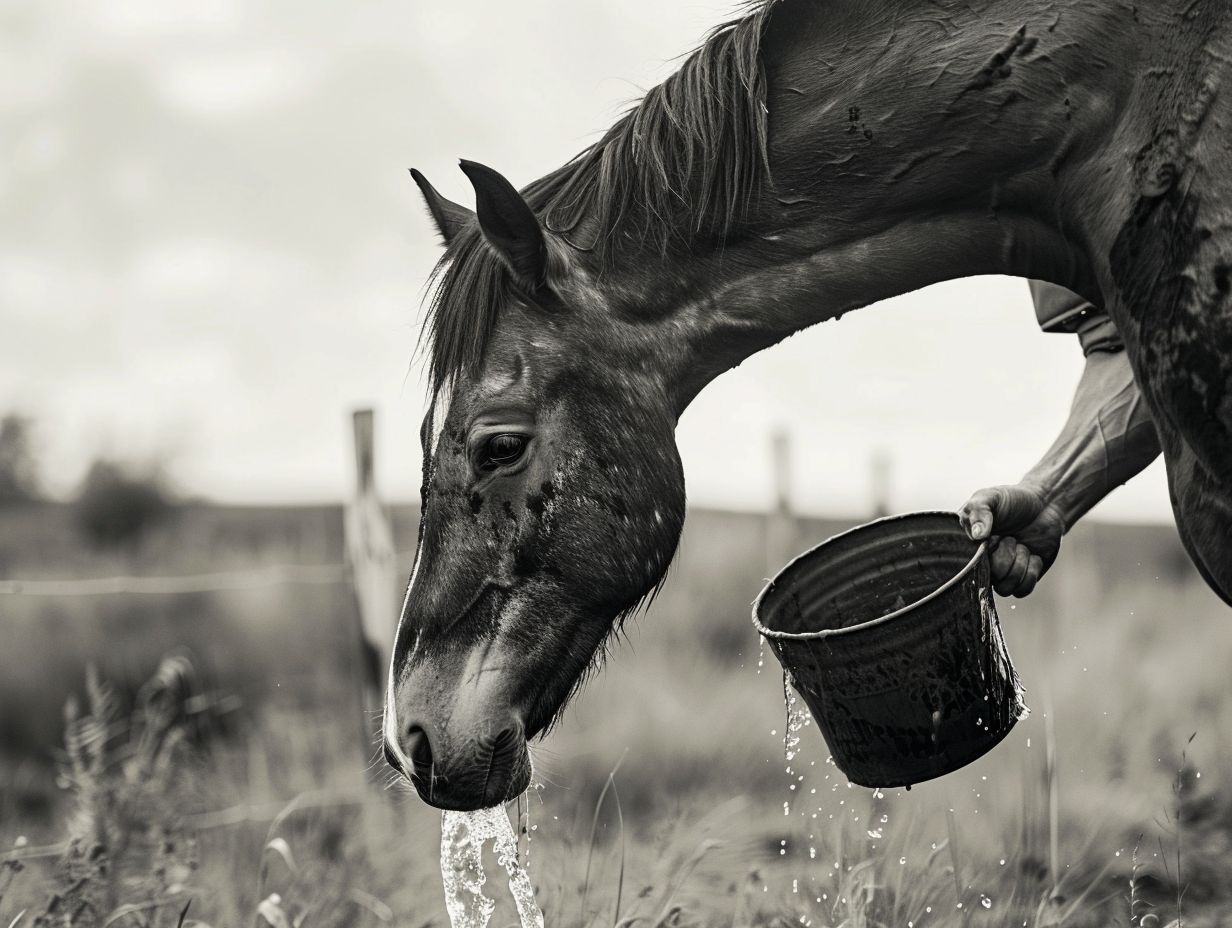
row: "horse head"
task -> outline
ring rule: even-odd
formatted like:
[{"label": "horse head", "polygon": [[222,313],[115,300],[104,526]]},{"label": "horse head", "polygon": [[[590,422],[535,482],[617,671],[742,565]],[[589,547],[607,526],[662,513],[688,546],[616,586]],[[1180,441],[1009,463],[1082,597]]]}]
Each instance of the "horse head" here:
[{"label": "horse head", "polygon": [[449,202],[414,173],[447,247],[429,320],[435,399],[420,431],[425,461],[419,545],[394,648],[387,692],[383,737],[388,761],[410,778],[422,798],[437,807],[463,810],[491,806],[524,791],[531,774],[527,741],[547,730],[596,660],[611,632],[659,584],[673,555],[684,518],[684,482],[674,438],[677,411],[645,334],[607,311],[580,252],[549,232],[519,192],[497,172],[473,162],[461,163],[476,191],[476,212]]}]

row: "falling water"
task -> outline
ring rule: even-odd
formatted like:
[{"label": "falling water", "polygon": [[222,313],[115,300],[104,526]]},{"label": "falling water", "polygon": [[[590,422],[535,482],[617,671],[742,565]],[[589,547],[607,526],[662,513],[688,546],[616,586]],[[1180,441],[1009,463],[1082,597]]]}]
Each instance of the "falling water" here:
[{"label": "falling water", "polygon": [[452,928],[486,928],[497,903],[482,893],[486,880],[482,857],[484,844],[491,839],[498,863],[505,869],[510,890],[523,928],[544,928],[544,917],[536,903],[529,875],[517,858],[517,841],[503,805],[470,812],[445,811],[442,817],[441,866],[447,909]]},{"label": "falling water", "polygon": [[[784,733],[784,756],[789,765],[798,754],[801,730],[808,724],[810,718],[809,711],[801,702],[794,688],[794,681],[789,672],[784,672],[783,681],[784,699],[787,718]],[[789,766],[787,770],[789,774],[793,772]]]}]

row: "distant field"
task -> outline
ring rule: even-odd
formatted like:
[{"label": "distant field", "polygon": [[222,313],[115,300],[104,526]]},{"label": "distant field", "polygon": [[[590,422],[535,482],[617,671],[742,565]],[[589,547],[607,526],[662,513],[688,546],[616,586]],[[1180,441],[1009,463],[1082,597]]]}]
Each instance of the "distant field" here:
[{"label": "distant field", "polygon": [[[1187,925],[1220,924],[1219,913],[1232,910],[1232,708],[1226,669],[1232,665],[1232,616],[1196,578],[1169,527],[1080,526],[1065,543],[1060,562],[1029,601],[999,603],[1009,643],[1034,712],[993,754],[952,777],[877,798],[842,781],[813,728],[805,731],[804,782],[789,791],[782,753],[782,677],[769,651],[761,671],[747,607],[783,550],[799,551],[847,523],[802,519],[781,538],[760,515],[694,511],[664,592],[535,757],[544,788],[531,798],[531,861],[553,924],[610,924],[618,890],[623,918],[641,913],[650,924],[944,925],[1128,925],[1131,852],[1139,844],[1138,897],[1159,906],[1162,927],[1175,917],[1177,836]],[[289,908],[312,913],[311,925],[378,923],[374,909],[354,902],[356,889],[384,901],[404,926],[445,923],[436,862],[437,815],[403,794],[361,790],[360,807],[309,801],[327,787],[354,796],[368,759],[359,686],[355,619],[348,589],[338,583],[160,596],[0,597],[0,849],[22,835],[35,844],[60,841],[73,800],[50,773],[62,756],[64,701],[81,691],[87,662],[115,684],[122,717],[138,688],[170,650],[189,653],[206,687],[243,699],[213,739],[181,756],[162,795],[168,817],[309,797],[277,827],[295,856],[295,872],[263,848],[271,822],[202,820],[191,878],[192,916],[212,925],[250,925],[259,899],[278,889]],[[104,557],[78,543],[67,509],[52,505],[0,512],[0,579],[210,572],[341,561],[341,513],[336,507],[258,508],[190,506],[137,550]],[[48,866],[35,863],[5,892],[0,869],[0,926],[40,898]],[[596,798],[613,768],[624,830],[609,793],[592,848],[590,833]],[[399,547],[414,547],[415,510],[394,511]],[[580,911],[587,858],[593,853],[585,919]],[[149,901],[153,875],[130,881]]]}]

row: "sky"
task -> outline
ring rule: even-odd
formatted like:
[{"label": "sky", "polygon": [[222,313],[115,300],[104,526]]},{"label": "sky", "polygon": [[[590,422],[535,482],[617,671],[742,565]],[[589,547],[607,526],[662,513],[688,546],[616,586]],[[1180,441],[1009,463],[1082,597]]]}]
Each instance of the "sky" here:
[{"label": "sky", "polygon": [[[734,10],[730,2],[368,0],[350,5],[304,0],[20,0],[0,5],[0,410],[32,415],[50,490],[70,494],[95,455],[164,462],[181,493],[235,503],[340,500],[352,486],[349,411],[369,405],[377,410],[377,478],[388,500],[417,499],[424,381],[415,351],[426,279],[440,247],[406,169],[417,166],[451,199],[473,202],[458,157],[490,163],[520,186],[562,163],[598,136],[630,101],[674,70],[673,61]],[[954,281],[889,300],[799,334],[715,381],[686,412],[677,431],[691,503],[744,509],[764,508],[772,499],[771,434],[790,435],[791,496],[801,512],[859,515],[872,507],[872,460],[887,459],[891,509],[955,508],[977,487],[1017,480],[1043,453],[1064,420],[1083,359],[1075,338],[1038,331],[1023,280],[986,277]],[[1162,465],[1156,464],[1097,508],[1098,516],[1126,522],[1170,519]]]}]

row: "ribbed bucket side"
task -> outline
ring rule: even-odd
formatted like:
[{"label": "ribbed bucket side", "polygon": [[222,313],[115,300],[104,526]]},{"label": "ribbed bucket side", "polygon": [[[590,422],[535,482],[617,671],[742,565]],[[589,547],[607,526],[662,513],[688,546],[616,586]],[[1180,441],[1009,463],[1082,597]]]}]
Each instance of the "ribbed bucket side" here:
[{"label": "ribbed bucket side", "polygon": [[837,764],[854,783],[876,787],[909,785],[955,770],[988,751],[1006,735],[1025,708],[1000,628],[989,584],[987,560],[966,537],[952,513],[920,513],[872,523],[837,537],[793,561],[759,597],[756,612],[772,647],[811,710]]}]

